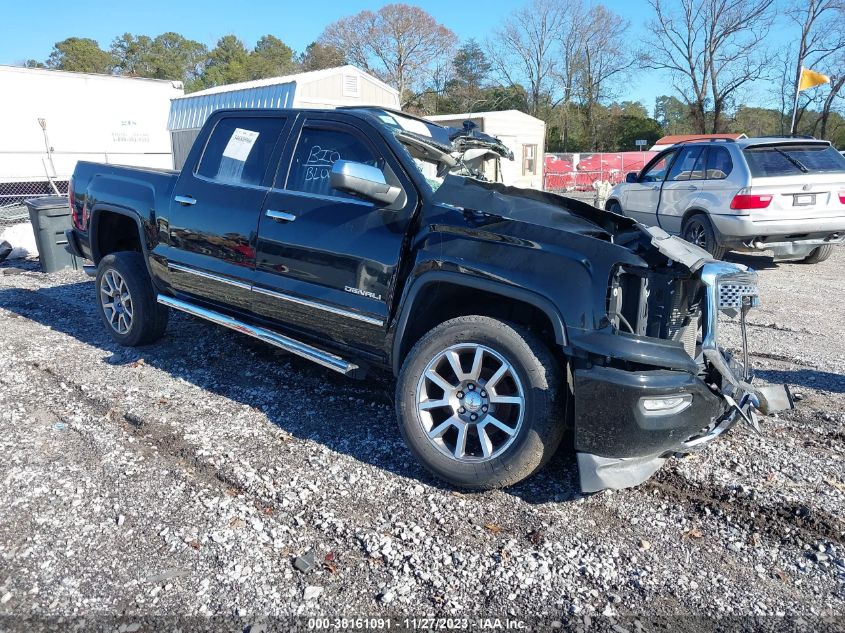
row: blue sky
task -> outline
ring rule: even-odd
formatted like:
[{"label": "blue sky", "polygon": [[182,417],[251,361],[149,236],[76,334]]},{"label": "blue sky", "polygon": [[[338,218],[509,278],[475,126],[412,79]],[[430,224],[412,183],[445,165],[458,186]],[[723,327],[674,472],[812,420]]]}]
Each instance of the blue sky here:
[{"label": "blue sky", "polygon": [[[30,58],[42,60],[47,57],[54,43],[70,36],[91,37],[106,49],[114,37],[125,32],[154,36],[165,31],[175,31],[211,46],[222,35],[235,34],[251,47],[262,34],[270,33],[279,37],[299,52],[320,35],[325,25],[339,18],[364,9],[378,9],[386,0],[241,0],[141,0],[137,2],[90,0],[40,0],[3,0],[3,28],[0,37],[0,64],[14,64]],[[513,0],[470,0],[464,9],[456,0],[405,0],[423,8],[463,39],[474,37],[482,42],[508,13],[521,4]],[[620,92],[620,99],[641,100],[651,111],[656,95],[672,93],[672,87],[665,78],[655,73],[637,72]],[[630,36],[632,43],[640,42],[647,33],[645,23],[651,10],[645,0],[605,0],[604,5],[631,21]],[[766,105],[759,97],[748,100]]]}]

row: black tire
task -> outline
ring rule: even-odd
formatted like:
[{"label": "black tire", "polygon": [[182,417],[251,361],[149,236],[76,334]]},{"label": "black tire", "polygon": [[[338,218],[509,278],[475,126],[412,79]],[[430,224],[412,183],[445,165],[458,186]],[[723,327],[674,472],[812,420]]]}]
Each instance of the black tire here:
[{"label": "black tire", "polygon": [[717,241],[715,231],[709,219],[703,214],[696,214],[686,219],[683,224],[682,231],[682,237],[687,241],[703,248],[715,259],[720,260],[724,259],[728,249],[719,245]]},{"label": "black tire", "polygon": [[833,251],[833,245],[827,244],[818,247],[811,251],[809,255],[800,261],[807,264],[816,264],[827,260],[831,255]]},{"label": "black tire", "polygon": [[[157,296],[153,286],[143,257],[140,253],[127,251],[110,254],[102,258],[98,266],[95,285],[98,311],[108,331],[114,340],[121,345],[131,347],[149,344],[161,338],[167,327],[169,312],[167,307],[157,303]],[[115,293],[107,294],[114,283],[116,279],[122,279],[129,298],[122,306],[119,299],[112,302],[112,308],[107,308],[104,302],[115,298]],[[124,314],[123,328],[112,323],[121,323],[118,311]],[[126,322],[126,306],[130,307],[129,320]]]},{"label": "black tire", "polygon": [[[396,406],[400,429],[411,451],[424,466],[439,478],[462,488],[479,490],[510,486],[527,478],[540,469],[557,450],[565,431],[563,376],[560,365],[547,346],[529,331],[521,326],[482,316],[473,315],[455,318],[439,325],[427,333],[413,348],[405,360],[397,384]],[[472,346],[480,346],[493,352],[483,351],[484,372],[493,372],[502,358],[509,366],[509,373],[494,384],[490,374],[478,382],[476,394],[490,397],[489,411],[466,431],[468,451],[472,443],[472,432],[477,440],[477,452],[482,452],[480,427],[484,429],[485,438],[500,435],[505,441],[480,461],[462,461],[447,453],[428,437],[424,420],[426,413],[418,411],[418,396],[427,366],[454,346],[467,346],[467,354],[474,354]],[[519,407],[523,408],[513,434],[503,434],[487,417],[498,416],[504,418]],[[523,405],[492,404],[509,386],[498,387],[504,381],[523,394]],[[437,413],[455,419],[459,410],[446,406]],[[469,403],[470,394],[468,390],[459,402]],[[469,363],[460,361],[462,370],[472,364],[472,356]],[[448,398],[445,389],[441,389],[441,399]],[[453,372],[451,383],[460,383]],[[441,436],[445,446],[448,431]],[[436,426],[431,416],[429,428]],[[492,392],[486,395],[484,384]],[[495,448],[496,444],[488,441],[488,446]],[[459,436],[457,425],[453,432]],[[461,397],[462,391],[453,397]]]},{"label": "black tire", "polygon": [[612,213],[619,215],[624,215],[622,208],[619,202],[614,200],[609,203],[606,210]]}]

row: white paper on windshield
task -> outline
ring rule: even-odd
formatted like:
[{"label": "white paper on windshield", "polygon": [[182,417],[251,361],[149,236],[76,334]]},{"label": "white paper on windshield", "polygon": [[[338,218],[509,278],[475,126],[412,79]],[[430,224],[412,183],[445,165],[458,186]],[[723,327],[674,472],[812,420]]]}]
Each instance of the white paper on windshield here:
[{"label": "white paper on windshield", "polygon": [[223,153],[223,156],[236,160],[244,162],[246,161],[259,135],[259,132],[238,128],[236,128],[233,133]]}]

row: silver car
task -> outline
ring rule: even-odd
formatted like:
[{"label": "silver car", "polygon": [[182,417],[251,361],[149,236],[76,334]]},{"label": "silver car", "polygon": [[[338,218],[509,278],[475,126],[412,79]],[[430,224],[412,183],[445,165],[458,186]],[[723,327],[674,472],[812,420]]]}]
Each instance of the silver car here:
[{"label": "silver car", "polygon": [[626,181],[612,189],[605,209],[629,216],[650,226],[657,226],[704,248],[720,260],[729,251],[773,251],[776,260],[798,260],[810,263],[820,262],[830,257],[832,246],[845,241],[845,158],[825,140],[794,138],[717,139],[680,143],[661,152],[638,173],[628,173]]}]

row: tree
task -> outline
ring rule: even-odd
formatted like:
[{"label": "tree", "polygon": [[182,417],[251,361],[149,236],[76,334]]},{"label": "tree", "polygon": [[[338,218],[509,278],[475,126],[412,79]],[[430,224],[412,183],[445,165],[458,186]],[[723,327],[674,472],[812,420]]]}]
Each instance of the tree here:
[{"label": "tree", "polygon": [[25,60],[21,65],[26,68],[43,68],[41,69],[48,67],[44,63],[34,59]]},{"label": "tree", "polygon": [[88,38],[71,37],[55,44],[46,64],[50,68],[67,71],[107,74],[111,72],[114,61],[109,53],[100,49],[99,45],[95,40]]},{"label": "tree", "polygon": [[299,62],[303,71],[313,71],[342,66],[347,63],[346,57],[342,50],[330,45],[325,45],[317,42],[313,42],[307,46],[304,52],[300,55]]},{"label": "tree", "polygon": [[689,106],[673,96],[665,95],[656,97],[655,104],[654,117],[664,130],[665,134],[670,135],[687,134],[694,128],[691,119]]},{"label": "tree", "polygon": [[690,107],[696,132],[721,132],[725,125],[725,111],[737,97],[739,91],[764,76],[768,61],[762,49],[772,20],[773,0],[676,0],[667,6],[666,0],[648,0],[656,15],[649,25],[652,35],[643,54],[646,67],[669,72],[675,79],[675,89]]},{"label": "tree", "polygon": [[457,40],[454,33],[439,23],[430,15],[420,8],[404,4],[388,4],[376,12],[364,11],[341,19],[329,25],[318,40],[322,45],[345,51],[351,62],[377,75],[398,89],[401,103],[406,105],[414,91],[422,88],[432,72],[447,61]]},{"label": "tree", "polygon": [[153,38],[143,35],[135,36],[130,33],[125,33],[112,41],[110,52],[114,60],[114,70],[122,75],[181,81],[187,85],[191,83],[195,84],[205,65],[209,50],[202,44],[174,32],[166,32]]},{"label": "tree", "polygon": [[152,54],[153,41],[150,37],[142,35],[137,37],[128,32],[113,40],[110,47],[110,52],[114,60],[114,69],[121,75],[140,77],[156,77],[156,66]]},{"label": "tree", "polygon": [[567,0],[532,0],[530,4],[512,13],[494,33],[488,43],[488,53],[495,69],[506,85],[524,84],[527,88],[529,112],[536,117],[539,113],[544,99],[548,99],[555,87],[555,71],[557,59],[557,46],[566,29],[568,12],[572,10],[572,3]]},{"label": "tree", "polygon": [[210,87],[250,80],[249,60],[250,56],[242,41],[233,35],[228,35],[219,39],[215,47],[208,55],[208,61],[201,79],[204,87]]},{"label": "tree", "polygon": [[297,67],[294,57],[293,50],[277,37],[270,35],[265,35],[259,39],[253,51],[249,54],[248,67],[248,75],[252,79],[283,76],[295,72]]},{"label": "tree", "polygon": [[595,148],[598,142],[599,132],[594,121],[594,114],[596,106],[614,96],[614,88],[619,85],[618,78],[633,65],[633,61],[623,46],[628,25],[627,21],[607,9],[602,5],[595,5],[587,13],[581,28],[581,37],[580,62],[576,66],[577,85],[583,107],[587,129],[592,136],[592,144]]},{"label": "tree", "polygon": [[[845,46],[844,20],[845,4],[842,0],[795,0],[786,12],[790,19],[799,27],[800,33],[793,63],[792,82],[783,81],[781,85],[790,87],[789,95],[784,95],[783,106],[788,106],[790,114],[795,107],[796,126],[799,122],[804,110],[818,97],[819,93],[805,93],[802,106],[795,100],[802,67],[811,67],[817,70],[828,67],[840,69],[840,64],[830,65],[831,60],[841,63],[841,59],[830,60]],[[827,95],[823,96],[822,114],[824,121],[820,127],[825,128],[830,109],[824,105],[835,98],[842,85],[837,88],[837,81],[834,77]],[[840,75],[841,71],[834,74]]]},{"label": "tree", "polygon": [[460,113],[472,111],[478,111],[478,106],[486,101],[486,89],[492,67],[483,50],[475,40],[470,39],[459,48],[452,62],[452,77],[446,82],[444,93],[439,112],[449,112]]}]

